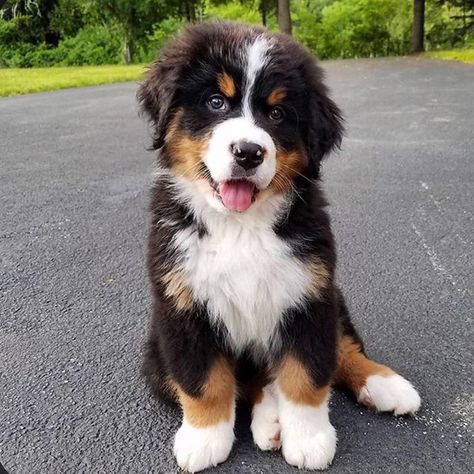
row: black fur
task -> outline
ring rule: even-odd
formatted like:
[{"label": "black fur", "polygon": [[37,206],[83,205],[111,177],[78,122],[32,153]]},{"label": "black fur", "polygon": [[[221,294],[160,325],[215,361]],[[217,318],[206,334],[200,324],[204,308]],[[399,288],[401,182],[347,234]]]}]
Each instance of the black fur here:
[{"label": "black fur", "polygon": [[[289,309],[279,330],[282,344],[268,355],[270,366],[246,352],[238,358],[225,344],[225,328],[211,326],[205,305],[196,303],[191,310],[179,312],[166,295],[162,276],[179,261],[180,256],[170,244],[173,234],[186,228],[206,239],[207,229],[192,216],[186,204],[178,200],[165,178],[156,183],[152,194],[148,265],[154,303],[143,372],[153,393],[170,398],[166,377],[171,378],[191,395],[199,395],[211,365],[218,355],[223,355],[234,364],[238,378],[244,384],[251,380],[266,378],[282,357],[290,353],[305,365],[318,387],[329,383],[336,367],[336,335],[338,328],[360,341],[351,323],[342,296],[333,281],[336,262],[335,246],[328,216],[325,210],[327,204],[318,184],[320,161],[340,143],[343,132],[341,113],[329,97],[323,82],[323,74],[308,51],[286,36],[276,35],[277,41],[272,53],[272,62],[258,74],[252,102],[257,123],[269,133],[279,147],[286,150],[300,150],[308,156],[308,163],[293,183],[298,199],[293,200],[288,212],[274,227],[275,234],[290,244],[296,257],[303,261],[316,257],[325,264],[329,274],[329,289],[321,299],[309,298],[304,308]],[[173,158],[165,143],[165,137],[171,120],[180,109],[184,111],[177,126],[194,137],[202,138],[218,121],[241,115],[240,102],[244,83],[240,52],[244,40],[261,34],[265,30],[234,24],[200,24],[187,29],[180,39],[170,44],[159,61],[152,65],[147,79],[138,91],[138,98],[154,129],[154,147],[160,150],[161,166],[172,167]],[[217,86],[217,76],[222,70],[229,71],[236,83],[237,95],[230,100],[230,109],[219,117],[209,111],[204,100]],[[281,125],[269,123],[267,107],[262,101],[278,85],[286,88],[287,120]]]}]

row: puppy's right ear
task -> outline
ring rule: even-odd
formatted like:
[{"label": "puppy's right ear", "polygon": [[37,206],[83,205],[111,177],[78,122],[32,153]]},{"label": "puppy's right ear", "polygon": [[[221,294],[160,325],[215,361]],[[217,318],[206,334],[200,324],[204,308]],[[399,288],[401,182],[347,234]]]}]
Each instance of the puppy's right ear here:
[{"label": "puppy's right ear", "polygon": [[140,111],[147,115],[153,126],[153,148],[156,150],[163,146],[167,128],[173,111],[178,87],[182,61],[178,58],[171,56],[165,56],[151,65],[146,78],[137,91],[137,99],[140,105]]}]

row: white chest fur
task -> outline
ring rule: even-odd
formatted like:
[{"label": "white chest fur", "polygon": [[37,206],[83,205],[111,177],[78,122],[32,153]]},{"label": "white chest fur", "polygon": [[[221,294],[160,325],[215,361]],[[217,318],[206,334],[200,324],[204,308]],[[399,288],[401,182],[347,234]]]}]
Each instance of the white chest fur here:
[{"label": "white chest fur", "polygon": [[183,257],[183,269],[196,299],[206,304],[211,317],[216,324],[222,324],[227,328],[232,346],[238,350],[251,343],[266,347],[275,342],[273,335],[286,310],[301,303],[310,285],[310,276],[303,265],[292,255],[289,245],[277,236],[272,229],[280,202],[255,205],[243,215],[231,213],[223,214],[208,207],[200,216],[206,226],[208,234],[200,239],[195,231],[185,230],[175,235],[175,243]]}]

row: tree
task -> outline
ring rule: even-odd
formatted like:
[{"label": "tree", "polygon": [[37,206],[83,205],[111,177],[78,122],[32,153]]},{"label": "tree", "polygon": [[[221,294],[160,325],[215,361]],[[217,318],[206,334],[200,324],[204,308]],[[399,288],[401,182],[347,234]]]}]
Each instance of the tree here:
[{"label": "tree", "polygon": [[425,0],[414,0],[413,7],[413,21],[412,38],[411,53],[419,53],[424,51],[424,29],[425,7]]},{"label": "tree", "polygon": [[[267,26],[268,17],[274,12],[276,12],[278,0],[208,0],[204,3],[204,7],[202,10],[206,11],[205,6],[218,6],[222,7],[227,6],[232,7],[233,13],[231,19],[243,21],[249,21],[249,18],[240,17],[236,17],[235,14],[239,9],[235,8],[238,5],[244,7],[247,13],[258,11],[263,26]],[[252,18],[251,23],[255,20]],[[223,16],[225,19],[226,15]]]},{"label": "tree", "polygon": [[261,16],[262,25],[265,26],[267,25],[267,19],[269,14],[276,9],[277,5],[277,4],[276,0],[260,0],[258,6],[259,11]]},{"label": "tree", "polygon": [[104,13],[113,21],[117,22],[121,27],[123,31],[124,51],[124,59],[127,64],[133,62],[136,46],[139,40],[144,38],[153,31],[153,26],[168,16],[170,8],[169,7],[170,2],[166,2],[166,0],[97,0],[98,6],[103,8]]},{"label": "tree", "polygon": [[57,5],[58,0],[44,0],[40,1],[30,0],[7,0],[1,4],[0,17],[9,20],[16,17],[23,17],[28,18],[30,22],[29,27],[31,30],[30,34],[36,36],[36,42],[43,42],[50,46],[57,46],[59,39],[59,34],[51,30],[50,25],[50,15]]},{"label": "tree", "polygon": [[[166,4],[170,13],[187,21],[187,22],[194,23],[197,21],[202,14],[205,4],[205,0],[165,0],[165,4]],[[212,2],[215,3],[227,3],[228,0],[222,0],[219,2]]]},{"label": "tree", "polygon": [[287,33],[285,34],[292,35],[292,26],[290,10],[290,0],[278,0],[278,23],[280,32]]},{"label": "tree", "polygon": [[462,37],[471,31],[474,27],[474,0],[439,0],[436,2],[442,5],[446,4],[450,7],[455,7],[460,13],[450,16],[450,18],[456,22],[461,22],[461,25],[458,29]]},{"label": "tree", "polygon": [[76,35],[84,26],[88,19],[85,14],[86,8],[85,2],[80,0],[59,0],[52,11],[49,15],[51,30],[59,34],[61,39]]}]

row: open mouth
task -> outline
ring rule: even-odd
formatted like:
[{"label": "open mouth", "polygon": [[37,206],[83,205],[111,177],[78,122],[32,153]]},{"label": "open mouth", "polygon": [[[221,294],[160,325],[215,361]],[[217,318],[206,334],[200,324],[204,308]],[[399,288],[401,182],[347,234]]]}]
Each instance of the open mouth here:
[{"label": "open mouth", "polygon": [[258,190],[254,183],[244,179],[233,180],[224,181],[219,183],[211,182],[211,184],[216,194],[226,208],[233,211],[242,212],[246,211],[252,204],[255,201]]}]

